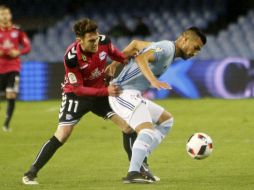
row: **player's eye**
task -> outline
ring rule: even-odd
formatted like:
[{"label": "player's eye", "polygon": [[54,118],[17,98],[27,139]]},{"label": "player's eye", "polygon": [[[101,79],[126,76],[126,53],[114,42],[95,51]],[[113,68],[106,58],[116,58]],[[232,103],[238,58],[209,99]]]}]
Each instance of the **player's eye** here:
[{"label": "player's eye", "polygon": [[196,51],[200,51],[200,47],[199,46],[195,46],[194,48]]},{"label": "player's eye", "polygon": [[90,43],[95,43],[97,41],[95,40],[89,40]]}]

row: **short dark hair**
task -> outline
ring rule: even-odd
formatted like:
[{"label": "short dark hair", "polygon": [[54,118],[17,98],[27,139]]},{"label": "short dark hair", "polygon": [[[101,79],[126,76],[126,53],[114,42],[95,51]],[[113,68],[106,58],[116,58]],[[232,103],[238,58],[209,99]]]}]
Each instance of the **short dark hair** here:
[{"label": "short dark hair", "polygon": [[8,6],[4,5],[0,5],[0,10],[9,9],[10,11],[10,8]]},{"label": "short dark hair", "polygon": [[206,44],[207,38],[206,40],[206,35],[204,34],[202,30],[195,26],[193,26],[189,28],[185,31],[191,31],[195,33],[201,40],[204,45]]},{"label": "short dark hair", "polygon": [[92,32],[96,32],[98,27],[96,22],[92,20],[87,18],[84,18],[78,21],[74,24],[73,29],[74,32],[77,37],[81,37],[85,35],[87,33]]}]

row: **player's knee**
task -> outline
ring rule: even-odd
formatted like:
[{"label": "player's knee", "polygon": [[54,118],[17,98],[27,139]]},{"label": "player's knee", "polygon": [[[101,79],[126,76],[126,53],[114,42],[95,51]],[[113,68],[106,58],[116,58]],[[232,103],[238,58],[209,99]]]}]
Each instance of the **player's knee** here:
[{"label": "player's knee", "polygon": [[59,126],[56,131],[55,133],[55,137],[62,143],[64,144],[68,139],[71,134],[72,130],[73,130],[73,126],[69,125],[65,125],[63,126]]},{"label": "player's knee", "polygon": [[135,131],[138,133],[140,133],[142,130],[147,129],[153,130],[154,128],[152,124],[153,123],[147,122],[143,122],[145,123],[139,124],[139,125],[135,127]]},{"label": "player's knee", "polygon": [[174,123],[174,118],[172,117],[164,121],[160,124],[161,126],[168,129],[169,131],[170,127],[171,129]]},{"label": "player's knee", "polygon": [[166,111],[164,111],[159,118],[158,122],[157,123],[158,125],[164,122],[165,121],[169,120],[169,119],[173,118],[173,115],[170,113]]},{"label": "player's knee", "polygon": [[167,135],[172,127],[174,122],[174,118],[173,117],[171,118],[166,120],[161,123],[160,125],[156,126],[156,128],[158,132],[161,136],[163,138]]},{"label": "player's knee", "polygon": [[131,133],[135,132],[132,128],[128,127],[124,127],[123,129],[122,127],[122,131],[126,134],[133,134]]},{"label": "player's knee", "polygon": [[7,92],[6,95],[6,99],[16,99],[17,95],[15,92]]}]

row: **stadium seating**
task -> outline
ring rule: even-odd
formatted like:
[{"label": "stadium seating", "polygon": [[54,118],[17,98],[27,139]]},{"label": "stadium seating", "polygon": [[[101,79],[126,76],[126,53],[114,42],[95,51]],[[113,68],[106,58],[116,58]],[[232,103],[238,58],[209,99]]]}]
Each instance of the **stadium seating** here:
[{"label": "stadium seating", "polygon": [[[130,29],[134,28],[136,20],[135,19],[136,16],[143,17],[144,21],[152,32],[150,36],[135,36],[131,37],[125,36],[111,39],[118,48],[122,49],[134,38],[155,41],[163,39],[174,39],[186,28],[195,25],[203,29],[207,28],[211,22],[215,22],[218,17],[224,14],[226,10],[222,8],[219,0],[209,1],[211,0],[204,0],[186,1],[182,0],[174,1],[161,0],[155,1],[149,1],[149,4],[145,4],[146,1],[137,1],[134,6],[129,7],[131,4],[124,1],[121,3],[121,7],[116,6],[113,0],[107,0],[105,1],[98,1],[96,8],[91,4],[88,3],[85,7],[77,11],[75,15],[68,15],[64,17],[52,26],[45,32],[41,32],[34,35],[32,41],[32,52],[22,58],[24,61],[36,59],[40,61],[57,62],[62,61],[64,52],[66,48],[75,38],[71,28],[75,20],[84,17],[89,17],[94,19],[98,22],[99,28],[101,33],[106,33],[112,27],[118,23],[118,18],[122,19]],[[254,51],[254,11],[250,11],[247,15],[239,17],[236,23],[231,23],[226,29],[221,31],[216,35],[209,35],[207,44],[202,52],[197,56],[201,59],[218,59],[229,56],[242,56],[248,58],[254,58],[253,49]]]},{"label": "stadium seating", "polygon": [[218,35],[214,36],[208,36],[208,42],[204,50],[199,56],[199,57],[204,59],[211,58],[219,59],[225,57],[231,56],[232,57],[243,57],[247,58],[252,59],[254,58],[254,54],[252,53],[254,50],[254,33],[253,35],[254,27],[254,10],[250,10],[247,15],[239,17],[236,23],[231,23],[225,30],[221,30]]}]

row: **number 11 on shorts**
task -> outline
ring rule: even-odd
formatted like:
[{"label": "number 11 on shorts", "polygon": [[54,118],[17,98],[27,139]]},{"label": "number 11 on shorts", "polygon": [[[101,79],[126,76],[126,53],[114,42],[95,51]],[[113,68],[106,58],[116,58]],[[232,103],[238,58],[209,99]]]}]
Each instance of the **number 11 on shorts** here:
[{"label": "number 11 on shorts", "polygon": [[79,102],[77,100],[73,101],[74,100],[69,100],[68,112],[71,112],[73,105],[74,102],[74,110],[73,110],[75,114],[77,111],[77,110]]}]

